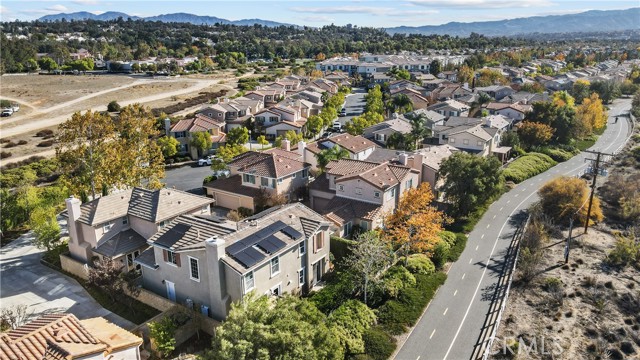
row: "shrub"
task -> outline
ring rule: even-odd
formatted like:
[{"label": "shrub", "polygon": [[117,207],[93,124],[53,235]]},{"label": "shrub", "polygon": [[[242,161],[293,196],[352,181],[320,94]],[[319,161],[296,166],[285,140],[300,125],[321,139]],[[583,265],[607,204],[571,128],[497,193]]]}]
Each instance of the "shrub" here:
[{"label": "shrub", "polygon": [[17,143],[15,143],[12,141],[8,141],[4,147],[5,148],[9,148],[16,147],[17,145]]},{"label": "shrub", "polygon": [[388,269],[383,276],[382,288],[385,294],[386,295],[393,298],[397,298],[399,294],[404,288],[409,287],[414,287],[416,284],[416,280],[414,276],[404,267],[400,265],[396,265]]},{"label": "shrub", "polygon": [[1,138],[3,139],[0,139],[0,144],[2,144],[10,142],[10,140],[5,138]]},{"label": "shrub", "polygon": [[164,317],[163,319],[157,322],[151,322],[148,324],[150,332],[150,336],[159,352],[165,356],[169,355],[175,348],[176,344],[175,333],[176,329],[176,325],[170,317]]},{"label": "shrub", "polygon": [[451,246],[446,241],[440,241],[435,247],[431,259],[436,267],[438,269],[442,268],[447,261],[449,257],[449,253]]},{"label": "shrub", "polygon": [[237,222],[243,219],[243,216],[236,210],[231,210],[227,215],[227,219],[231,220],[229,221],[233,221]]},{"label": "shrub", "polygon": [[7,152],[4,151],[0,152],[0,159],[4,159],[12,156],[12,153],[11,152]]},{"label": "shrub", "polygon": [[537,150],[541,153],[547,155],[553,159],[554,161],[561,162],[567,161],[581,151],[575,149],[575,151],[570,151],[560,148],[556,148],[544,147]]},{"label": "shrub", "polygon": [[506,181],[512,181],[516,183],[519,183],[525,180],[541,173],[556,165],[558,163],[547,155],[539,153],[528,153],[528,154],[517,159],[507,166],[503,173]]},{"label": "shrub", "polygon": [[435,273],[435,266],[428,256],[423,254],[414,254],[409,256],[406,267],[411,273],[416,274],[429,275]]},{"label": "shrub", "polygon": [[638,268],[640,268],[640,243],[629,237],[618,236],[614,249],[608,254],[606,260],[611,265],[625,267],[628,265],[634,265]]},{"label": "shrub", "polygon": [[50,129],[39,130],[35,135],[37,137],[44,137],[54,135],[54,131]]},{"label": "shrub", "polygon": [[119,112],[121,111],[121,107],[117,101],[114,100],[110,102],[109,103],[107,106],[107,111],[110,112]]},{"label": "shrub", "polygon": [[438,235],[442,240],[446,241],[449,245],[453,246],[455,243],[456,239],[456,235],[454,232],[448,231],[443,231],[438,234]]},{"label": "shrub", "polygon": [[351,277],[346,273],[338,273],[334,275],[338,282],[330,282],[321,289],[310,296],[310,301],[321,311],[326,314],[330,313],[350,298],[353,292],[353,287]]},{"label": "shrub", "polygon": [[49,147],[53,145],[54,144],[54,140],[46,140],[37,144],[38,147]]},{"label": "shrub", "polygon": [[466,246],[467,241],[467,237],[465,234],[457,233],[455,235],[455,243],[450,249],[448,257],[448,261],[453,262],[457,261],[461,254],[464,250]]},{"label": "shrub", "polygon": [[340,237],[334,236],[330,236],[330,246],[331,252],[334,257],[335,263],[340,264],[344,258],[351,254],[350,248],[356,241],[345,239]]},{"label": "shrub", "polygon": [[345,348],[347,354],[359,354],[365,351],[363,336],[366,330],[370,328],[376,321],[375,313],[363,303],[357,300],[348,300],[329,315],[328,319],[331,324],[331,330],[337,337],[343,348]]},{"label": "shrub", "polygon": [[215,175],[211,175],[206,177],[203,179],[203,185],[207,183],[211,182],[215,180],[217,180],[217,176]]},{"label": "shrub", "polygon": [[365,346],[365,353],[370,356],[371,359],[378,360],[386,360],[392,355],[396,348],[396,339],[384,332],[382,328],[378,326],[369,328],[363,335],[363,338]]},{"label": "shrub", "polygon": [[248,217],[252,215],[253,215],[253,210],[250,209],[245,207],[239,207],[237,210],[240,215],[244,218],[244,217]]},{"label": "shrub", "polygon": [[439,286],[443,284],[447,276],[443,272],[439,272],[432,275],[415,274],[416,286],[405,288],[400,294],[397,300],[390,300],[378,309],[378,321],[389,334],[396,335],[404,333],[408,326],[413,326],[418,319],[422,314],[424,309],[431,299]]},{"label": "shrub", "polygon": [[21,140],[16,144],[19,145],[24,145],[28,143],[26,140]]}]

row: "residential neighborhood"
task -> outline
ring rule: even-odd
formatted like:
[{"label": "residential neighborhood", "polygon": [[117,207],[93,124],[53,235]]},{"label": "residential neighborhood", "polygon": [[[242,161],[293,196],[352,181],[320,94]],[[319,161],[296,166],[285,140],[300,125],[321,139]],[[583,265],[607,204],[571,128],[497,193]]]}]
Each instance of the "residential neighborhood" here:
[{"label": "residential neighborhood", "polygon": [[[548,358],[530,344],[553,335],[558,358],[633,358],[640,352],[637,284],[640,268],[638,167],[640,150],[640,52],[636,45],[639,30],[527,32],[518,37],[482,35],[486,21],[468,23],[448,10],[475,7],[487,16],[488,5],[415,4],[403,10],[381,7],[275,6],[292,16],[287,23],[259,19],[231,20],[182,12],[148,17],[117,12],[54,14],[54,9],[33,20],[26,5],[10,2],[2,26],[0,163],[0,360],[73,359],[136,360],[159,359],[449,359]],[[441,13],[471,32],[465,36],[435,32],[438,25],[417,27],[414,17]],[[347,12],[353,21],[316,27],[300,22],[301,14],[344,16]],[[409,25],[395,28],[359,25],[362,18],[400,19]],[[517,11],[511,4],[495,7],[498,18],[509,17],[502,10]],[[75,8],[96,5],[65,1]],[[221,16],[234,5],[220,4]],[[175,6],[167,1],[157,9]]]}]

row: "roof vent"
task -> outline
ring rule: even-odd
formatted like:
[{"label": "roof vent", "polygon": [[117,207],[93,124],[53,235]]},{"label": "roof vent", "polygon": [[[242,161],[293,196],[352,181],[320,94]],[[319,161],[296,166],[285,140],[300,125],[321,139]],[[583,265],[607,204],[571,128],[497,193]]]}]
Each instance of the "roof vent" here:
[{"label": "roof vent", "polygon": [[249,223],[250,226],[256,227],[258,224],[256,220],[251,220]]}]

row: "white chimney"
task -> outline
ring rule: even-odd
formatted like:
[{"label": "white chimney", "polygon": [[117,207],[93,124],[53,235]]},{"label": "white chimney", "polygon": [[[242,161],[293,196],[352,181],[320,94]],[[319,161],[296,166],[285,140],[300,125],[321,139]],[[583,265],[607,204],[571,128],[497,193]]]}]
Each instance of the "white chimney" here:
[{"label": "white chimney", "polygon": [[165,135],[169,137],[171,125],[170,117],[169,119],[168,117],[163,120],[164,121]]},{"label": "white chimney", "polygon": [[408,155],[405,153],[403,153],[399,155],[399,160],[402,165],[406,166],[408,163]]},{"label": "white chimney", "polygon": [[302,161],[304,161],[305,152],[306,146],[306,142],[301,140],[298,144],[298,151],[301,157],[302,157]]},{"label": "white chimney", "polygon": [[282,140],[281,148],[286,151],[290,151],[290,141],[286,139]]},{"label": "white chimney", "polygon": [[227,313],[227,307],[230,301],[226,289],[226,284],[223,267],[224,266],[221,260],[225,257],[225,251],[226,245],[224,240],[214,236],[205,240],[206,263],[208,271],[209,290],[209,302],[211,312],[214,318],[221,319],[225,318]]},{"label": "white chimney", "polygon": [[[76,259],[86,263],[90,260],[90,256],[87,250],[87,246],[83,246],[84,241],[83,241],[81,236],[82,232],[76,222],[81,215],[81,204],[80,200],[72,196],[65,200],[68,216],[68,221],[67,226],[70,239],[69,240],[69,249],[72,256]],[[86,242],[84,245],[88,245]]]}]

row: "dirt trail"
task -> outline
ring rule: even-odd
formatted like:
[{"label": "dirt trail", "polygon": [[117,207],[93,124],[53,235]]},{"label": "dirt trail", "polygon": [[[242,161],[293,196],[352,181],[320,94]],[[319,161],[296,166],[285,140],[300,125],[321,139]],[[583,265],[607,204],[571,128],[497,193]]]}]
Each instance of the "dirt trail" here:
[{"label": "dirt trail", "polygon": [[[22,118],[15,119],[11,122],[30,119],[30,122],[19,124],[12,127],[6,125],[12,125],[4,120],[0,126],[0,136],[4,138],[18,135],[57,125],[68,119],[78,109],[68,110],[59,115],[51,117],[41,116],[46,112],[64,109],[70,106],[103,94],[124,89],[136,85],[143,83],[148,84],[148,81],[141,80],[131,84],[81,97],[65,103],[44,109],[39,109],[29,115]],[[140,103],[142,104],[171,97],[199,91],[209,86],[217,84],[220,80],[189,80],[194,83],[190,87],[140,98],[134,100],[120,101],[120,105],[124,106],[135,103]],[[93,111],[106,111],[106,105],[102,105],[89,108]],[[152,82],[167,81],[165,80],[150,80]],[[40,115],[40,119],[35,118]]]}]

